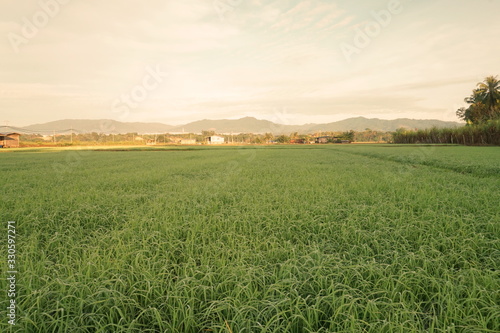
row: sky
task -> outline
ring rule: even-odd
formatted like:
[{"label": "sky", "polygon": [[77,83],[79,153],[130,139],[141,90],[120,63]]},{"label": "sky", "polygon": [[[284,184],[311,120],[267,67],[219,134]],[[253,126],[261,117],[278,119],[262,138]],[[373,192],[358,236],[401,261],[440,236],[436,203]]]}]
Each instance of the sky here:
[{"label": "sky", "polygon": [[357,116],[386,119],[399,118],[457,120],[455,113],[478,82],[490,75],[500,75],[500,19],[500,0],[303,0],[102,0],[1,0],[0,7],[0,125],[23,126],[63,119],[111,119],[130,122],[159,122],[176,125],[203,119],[236,119],[249,116],[285,124],[326,123]]}]

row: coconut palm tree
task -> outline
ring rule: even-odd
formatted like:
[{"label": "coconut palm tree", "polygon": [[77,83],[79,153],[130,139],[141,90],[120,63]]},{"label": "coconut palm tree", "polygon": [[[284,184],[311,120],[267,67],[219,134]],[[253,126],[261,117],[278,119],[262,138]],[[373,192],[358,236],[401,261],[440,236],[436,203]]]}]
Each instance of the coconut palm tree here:
[{"label": "coconut palm tree", "polygon": [[465,120],[469,124],[478,124],[493,119],[500,118],[500,80],[493,76],[488,76],[484,81],[477,84],[477,88],[473,90],[472,95],[463,100],[470,106],[467,108],[460,108],[456,113],[459,118]]},{"label": "coconut palm tree", "polygon": [[477,96],[479,101],[486,105],[489,111],[490,119],[494,118],[498,115],[499,111],[498,109],[500,105],[500,80],[495,76],[488,76],[484,82],[477,83]]}]

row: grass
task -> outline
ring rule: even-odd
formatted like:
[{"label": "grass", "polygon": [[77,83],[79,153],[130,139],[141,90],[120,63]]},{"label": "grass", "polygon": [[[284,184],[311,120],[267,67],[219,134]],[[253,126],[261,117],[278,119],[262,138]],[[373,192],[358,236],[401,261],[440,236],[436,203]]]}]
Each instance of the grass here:
[{"label": "grass", "polygon": [[[17,220],[18,238],[18,325],[10,328],[3,314],[0,323],[1,332],[375,332],[497,332],[500,328],[500,241],[500,147],[488,147],[369,145],[316,146],[234,147],[200,147],[191,150],[151,149],[129,151],[39,150],[0,155],[2,165],[0,221]],[[7,299],[0,298],[1,309],[7,308]],[[0,289],[7,290],[6,281],[1,279]]]}]

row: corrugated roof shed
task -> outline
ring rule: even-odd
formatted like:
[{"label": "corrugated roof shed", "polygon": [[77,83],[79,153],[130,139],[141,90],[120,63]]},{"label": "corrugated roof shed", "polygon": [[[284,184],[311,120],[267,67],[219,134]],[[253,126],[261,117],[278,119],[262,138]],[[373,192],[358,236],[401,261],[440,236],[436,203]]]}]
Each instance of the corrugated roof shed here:
[{"label": "corrugated roof shed", "polygon": [[19,147],[19,138],[21,134],[16,132],[12,132],[10,133],[0,133],[0,146],[3,148],[15,148]]}]

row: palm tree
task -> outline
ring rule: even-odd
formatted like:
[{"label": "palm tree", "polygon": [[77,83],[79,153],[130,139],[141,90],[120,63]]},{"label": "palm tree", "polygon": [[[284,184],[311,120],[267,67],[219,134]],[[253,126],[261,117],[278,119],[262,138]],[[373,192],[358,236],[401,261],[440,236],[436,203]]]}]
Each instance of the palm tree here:
[{"label": "palm tree", "polygon": [[490,119],[495,117],[498,112],[498,107],[500,103],[500,80],[498,80],[496,76],[488,76],[484,82],[477,83],[477,89],[474,91],[477,92],[477,99],[484,104],[485,104],[489,111]]},{"label": "palm tree", "polygon": [[484,81],[477,84],[477,88],[472,91],[472,95],[463,100],[470,106],[467,108],[460,108],[456,113],[459,118],[465,120],[469,124],[476,124],[500,117],[500,80],[493,76],[488,76]]}]

